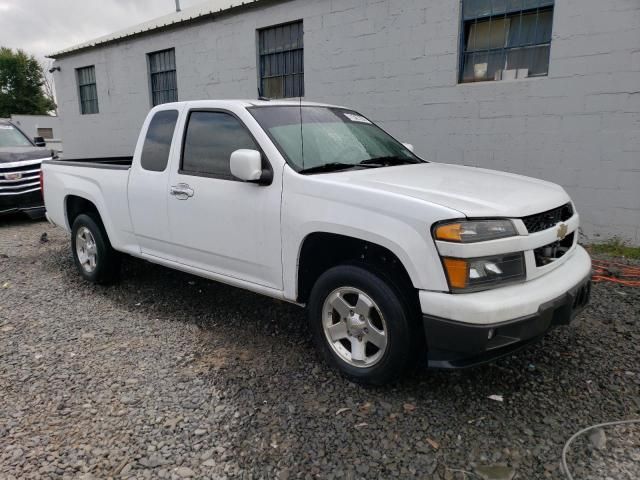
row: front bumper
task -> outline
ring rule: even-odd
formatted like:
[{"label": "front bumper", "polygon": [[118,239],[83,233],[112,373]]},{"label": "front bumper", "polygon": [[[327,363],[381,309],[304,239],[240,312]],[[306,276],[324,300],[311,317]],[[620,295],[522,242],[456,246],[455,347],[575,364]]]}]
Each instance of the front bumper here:
[{"label": "front bumper", "polygon": [[538,340],[553,327],[560,325],[568,325],[588,303],[590,297],[591,281],[589,276],[562,296],[540,306],[538,313],[529,316],[495,324],[475,325],[424,315],[423,320],[427,340],[429,364],[434,367],[449,368],[463,368],[487,362],[508,354]]},{"label": "front bumper", "polygon": [[554,326],[569,324],[589,301],[591,282],[591,261],[585,250],[578,246],[571,256],[562,265],[542,277],[520,284],[483,292],[457,295],[432,292],[420,292],[424,327],[428,349],[429,362],[432,367],[461,368],[486,362],[510,353],[540,338]]},{"label": "front bumper", "polygon": [[23,212],[34,218],[37,217],[43,216],[45,211],[44,203],[40,188],[39,190],[22,194],[0,195],[0,215]]}]

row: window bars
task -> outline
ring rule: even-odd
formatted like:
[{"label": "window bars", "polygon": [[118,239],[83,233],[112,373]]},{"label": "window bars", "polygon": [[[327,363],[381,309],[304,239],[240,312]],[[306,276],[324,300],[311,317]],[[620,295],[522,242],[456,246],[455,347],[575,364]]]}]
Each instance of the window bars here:
[{"label": "window bars", "polygon": [[260,77],[260,95],[270,98],[304,97],[304,56],[303,33],[303,21],[298,21],[292,23],[266,28],[258,31],[258,42]]},{"label": "window bars", "polygon": [[547,75],[548,71],[553,18],[554,0],[462,0],[461,59],[459,82],[463,83],[520,78]]},{"label": "window bars", "polygon": [[175,50],[174,48],[148,54],[150,77],[152,106],[178,101],[177,76],[176,71]]},{"label": "window bars", "polygon": [[95,72],[95,66],[89,66],[87,67],[76,69],[79,90],[80,106],[81,114],[95,114],[99,113],[96,79]]}]

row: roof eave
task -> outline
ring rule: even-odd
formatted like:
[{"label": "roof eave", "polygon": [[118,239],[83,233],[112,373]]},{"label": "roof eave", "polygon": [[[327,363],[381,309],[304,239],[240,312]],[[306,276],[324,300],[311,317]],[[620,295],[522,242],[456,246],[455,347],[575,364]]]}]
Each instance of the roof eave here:
[{"label": "roof eave", "polygon": [[185,19],[168,23],[132,33],[86,45],[81,46],[76,48],[72,47],[46,56],[44,57],[56,60],[81,53],[90,50],[103,47],[131,39],[184,26],[207,21],[220,16],[236,14],[238,11],[253,8],[258,4],[262,4],[268,2],[274,3],[283,0],[261,0],[248,3],[243,2],[230,8],[213,11]]}]

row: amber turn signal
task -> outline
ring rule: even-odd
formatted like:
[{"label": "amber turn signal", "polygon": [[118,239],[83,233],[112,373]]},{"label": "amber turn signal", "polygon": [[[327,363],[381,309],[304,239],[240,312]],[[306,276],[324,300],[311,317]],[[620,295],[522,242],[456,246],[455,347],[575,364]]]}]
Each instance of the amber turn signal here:
[{"label": "amber turn signal", "polygon": [[460,289],[466,288],[468,282],[469,274],[468,262],[462,259],[448,258],[444,258],[443,262],[446,269],[449,284],[451,288]]},{"label": "amber turn signal", "polygon": [[437,227],[435,231],[435,236],[437,240],[449,241],[460,242],[461,238],[462,224],[458,223],[451,224],[447,224],[443,225]]}]

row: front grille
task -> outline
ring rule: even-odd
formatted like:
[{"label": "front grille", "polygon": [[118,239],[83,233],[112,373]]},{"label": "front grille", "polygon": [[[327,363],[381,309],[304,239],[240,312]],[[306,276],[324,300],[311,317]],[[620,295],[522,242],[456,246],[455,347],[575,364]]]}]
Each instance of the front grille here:
[{"label": "front grille", "polygon": [[570,219],[574,213],[573,208],[571,203],[567,203],[567,204],[545,212],[528,216],[523,218],[522,219],[529,233],[534,233],[546,230],[553,227],[559,223]]},{"label": "front grille", "polygon": [[538,268],[549,264],[563,257],[573,246],[575,237],[575,232],[568,235],[562,240],[557,241],[534,250],[534,254],[536,265]]},{"label": "front grille", "polygon": [[12,196],[21,195],[40,190],[40,183],[39,178],[42,159],[28,160],[3,164],[0,164],[0,196]]}]

